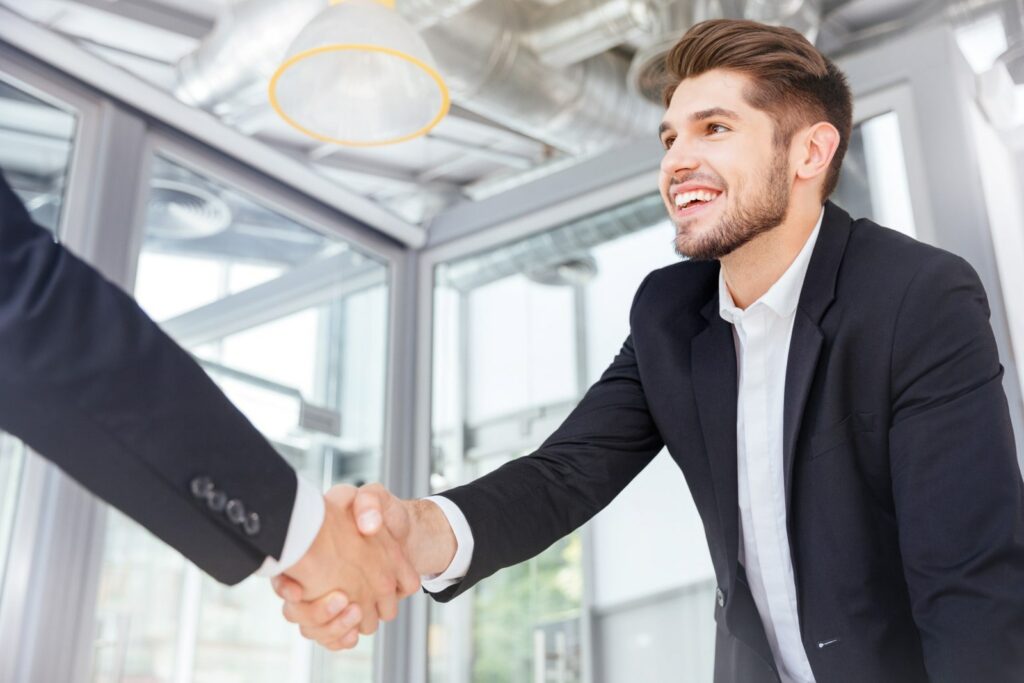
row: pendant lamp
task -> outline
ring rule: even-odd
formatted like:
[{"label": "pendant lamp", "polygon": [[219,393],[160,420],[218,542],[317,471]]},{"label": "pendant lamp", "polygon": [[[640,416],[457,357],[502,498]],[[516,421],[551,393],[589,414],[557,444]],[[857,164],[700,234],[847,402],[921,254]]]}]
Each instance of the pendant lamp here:
[{"label": "pendant lamp", "polygon": [[288,49],[285,60],[272,77],[269,87],[269,101],[280,117],[295,129],[320,141],[355,147],[365,147],[392,144],[422,136],[438,124],[448,111],[450,104],[447,86],[437,70],[426,44],[413,27],[393,9],[393,0],[332,0],[332,4],[306,25]]}]

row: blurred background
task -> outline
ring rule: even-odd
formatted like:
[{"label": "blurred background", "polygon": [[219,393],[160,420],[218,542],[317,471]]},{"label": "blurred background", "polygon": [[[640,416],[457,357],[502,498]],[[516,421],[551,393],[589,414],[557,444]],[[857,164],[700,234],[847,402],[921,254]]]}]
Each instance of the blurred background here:
[{"label": "blurred background", "polygon": [[[656,189],[663,52],[695,22],[712,17],[745,17],[799,29],[847,73],[855,95],[855,128],[835,201],[850,211],[963,255],[979,271],[988,292],[1018,444],[1024,443],[1020,364],[1024,358],[1024,14],[1020,0],[401,0],[391,8],[349,0],[369,17],[364,24],[322,0],[0,0],[0,164],[37,221],[127,290],[204,368],[301,474],[319,485],[380,481],[403,497],[426,495],[468,481],[534,449],[560,422],[621,346],[634,289],[650,270],[675,262],[673,233]],[[91,683],[318,683],[650,683],[712,680],[714,582],[702,529],[681,474],[664,452],[598,517],[530,562],[502,571],[448,605],[414,595],[398,619],[350,652],[330,654],[307,644],[279,615],[279,602],[259,578],[225,590],[127,518],[103,505],[11,437],[0,435],[0,681]],[[393,91],[381,86],[390,67],[367,55],[346,61],[344,93],[303,67],[317,30],[368,43],[385,34],[415,58]],[[359,120],[353,100],[386,91],[373,116]]]}]

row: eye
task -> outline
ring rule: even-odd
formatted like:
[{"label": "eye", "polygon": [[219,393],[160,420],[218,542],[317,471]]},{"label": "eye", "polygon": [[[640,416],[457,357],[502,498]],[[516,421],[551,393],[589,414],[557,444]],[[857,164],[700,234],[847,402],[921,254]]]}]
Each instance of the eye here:
[{"label": "eye", "polygon": [[675,136],[670,136],[665,137],[662,141],[662,143],[666,150],[670,148],[675,140]]},{"label": "eye", "polygon": [[707,129],[710,134],[715,134],[723,132],[728,132],[730,129],[724,125],[716,123],[713,123],[708,125]]}]

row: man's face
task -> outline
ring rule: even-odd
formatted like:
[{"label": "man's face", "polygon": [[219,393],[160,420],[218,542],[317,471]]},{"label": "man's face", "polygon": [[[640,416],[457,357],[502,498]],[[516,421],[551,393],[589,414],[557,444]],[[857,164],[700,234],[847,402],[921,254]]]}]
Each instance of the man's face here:
[{"label": "man's face", "polygon": [[742,96],[750,78],[734,71],[718,69],[682,81],[675,90],[662,124],[661,139],[666,151],[661,163],[659,187],[670,216],[676,226],[676,252],[696,260],[718,259],[734,251],[757,236],[778,226],[786,218],[792,184],[787,148],[778,148],[773,139],[775,124],[768,114],[749,105]]}]

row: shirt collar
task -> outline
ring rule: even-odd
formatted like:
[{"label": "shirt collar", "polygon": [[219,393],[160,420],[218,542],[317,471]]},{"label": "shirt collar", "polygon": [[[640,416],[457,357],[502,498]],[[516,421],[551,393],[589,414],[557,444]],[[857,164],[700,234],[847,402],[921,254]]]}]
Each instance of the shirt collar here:
[{"label": "shirt collar", "polygon": [[[745,310],[749,310],[762,303],[782,318],[792,315],[797,306],[808,266],[823,220],[824,210],[823,206],[814,229],[797,256],[780,278],[756,301]],[[736,306],[725,282],[724,274],[720,267],[719,274],[719,314],[725,320],[731,323],[745,312]]]}]

